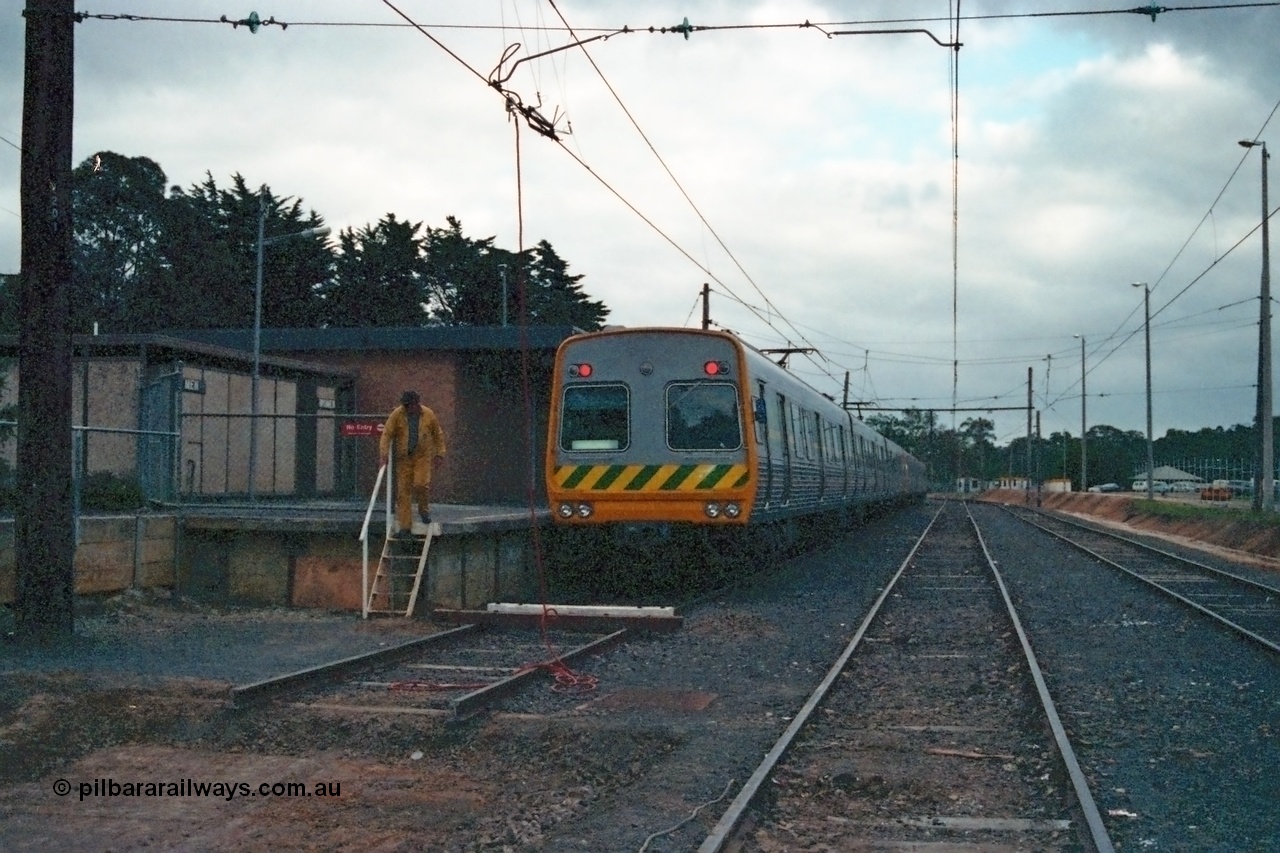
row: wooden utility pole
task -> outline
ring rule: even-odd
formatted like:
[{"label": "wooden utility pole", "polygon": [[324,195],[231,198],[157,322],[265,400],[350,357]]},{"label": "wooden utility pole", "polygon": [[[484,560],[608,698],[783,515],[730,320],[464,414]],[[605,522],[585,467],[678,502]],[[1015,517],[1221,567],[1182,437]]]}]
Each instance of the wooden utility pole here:
[{"label": "wooden utility pole", "polygon": [[25,641],[44,642],[69,639],[74,631],[74,531],[72,479],[70,282],[72,243],[71,198],[74,67],[73,38],[75,19],[73,0],[27,0],[25,11],[25,63],[20,192],[21,238],[17,492],[15,535],[16,581],[15,610],[18,636]]}]

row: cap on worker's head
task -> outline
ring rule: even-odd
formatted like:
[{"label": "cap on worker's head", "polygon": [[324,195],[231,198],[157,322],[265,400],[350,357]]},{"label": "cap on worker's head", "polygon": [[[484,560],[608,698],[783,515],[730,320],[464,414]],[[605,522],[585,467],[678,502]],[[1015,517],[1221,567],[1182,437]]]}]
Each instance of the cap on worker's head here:
[{"label": "cap on worker's head", "polygon": [[411,390],[407,390],[402,393],[400,400],[401,405],[406,406],[417,404],[421,401],[419,395],[416,391]]}]

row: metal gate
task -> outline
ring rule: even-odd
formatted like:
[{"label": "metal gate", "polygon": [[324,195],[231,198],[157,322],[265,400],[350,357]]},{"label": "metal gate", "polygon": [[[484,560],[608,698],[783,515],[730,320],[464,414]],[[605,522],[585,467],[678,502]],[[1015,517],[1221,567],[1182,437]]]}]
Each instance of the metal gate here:
[{"label": "metal gate", "polygon": [[177,425],[180,421],[181,391],[181,368],[173,372],[146,381],[142,388],[139,415],[140,432],[137,445],[138,477],[143,496],[148,501],[172,501],[177,494],[178,454]]}]

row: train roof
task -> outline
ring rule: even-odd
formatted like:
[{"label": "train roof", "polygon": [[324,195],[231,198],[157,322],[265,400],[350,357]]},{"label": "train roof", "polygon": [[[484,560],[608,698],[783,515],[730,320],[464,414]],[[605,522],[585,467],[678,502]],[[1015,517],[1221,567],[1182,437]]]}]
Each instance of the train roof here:
[{"label": "train roof", "polygon": [[730,330],[664,326],[618,326],[605,326],[598,331],[580,333],[567,338],[561,346],[567,346],[585,338],[638,333],[650,334],[663,332],[694,335],[703,335],[727,338],[743,348],[757,360],[766,363],[770,369],[782,372],[792,381],[798,383],[843,411],[849,416],[850,423],[856,425],[883,442],[896,453],[909,455],[906,450],[865,423],[860,417],[856,417],[830,396],[816,389],[806,381]]}]

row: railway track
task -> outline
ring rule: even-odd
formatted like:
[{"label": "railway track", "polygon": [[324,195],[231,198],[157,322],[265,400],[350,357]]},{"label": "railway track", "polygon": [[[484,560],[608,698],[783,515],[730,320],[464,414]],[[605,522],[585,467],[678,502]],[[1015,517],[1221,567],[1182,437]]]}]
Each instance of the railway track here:
[{"label": "railway track", "polygon": [[554,689],[565,692],[589,691],[591,680],[574,672],[568,664],[584,657],[605,652],[629,635],[629,628],[603,632],[517,630],[468,624],[385,649],[234,688],[232,698],[239,707],[269,700],[286,700],[311,709],[352,713],[407,714],[438,714],[461,720],[478,713],[504,697],[550,676]]},{"label": "railway track", "polygon": [[1113,850],[1012,604],[972,517],[962,505],[944,504],[906,558],[844,650],[699,848],[701,853],[725,850],[834,849],[854,851],[926,844],[947,844],[946,850]]},{"label": "railway track", "polygon": [[1100,530],[1094,527],[1030,508],[1004,506],[1006,512],[1069,544],[1101,562],[1137,579],[1273,652],[1280,653],[1280,589],[1225,570],[1196,561],[1117,533]]}]

